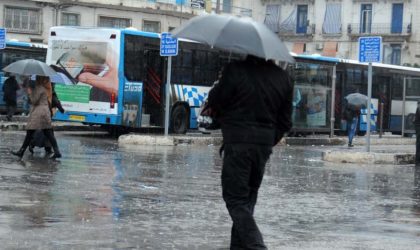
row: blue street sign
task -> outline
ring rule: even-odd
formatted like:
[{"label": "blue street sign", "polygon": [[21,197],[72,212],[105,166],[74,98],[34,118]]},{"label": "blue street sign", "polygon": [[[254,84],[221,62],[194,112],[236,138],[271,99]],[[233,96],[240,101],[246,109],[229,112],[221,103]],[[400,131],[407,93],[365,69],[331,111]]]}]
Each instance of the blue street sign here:
[{"label": "blue street sign", "polygon": [[381,62],[382,42],[382,37],[360,37],[359,40],[359,61],[362,62]]},{"label": "blue street sign", "polygon": [[160,51],[160,55],[163,56],[176,56],[178,53],[178,40],[177,38],[173,38],[171,34],[169,33],[162,33],[161,36]]},{"label": "blue street sign", "polygon": [[4,49],[6,46],[6,30],[4,28],[0,28],[0,49]]}]

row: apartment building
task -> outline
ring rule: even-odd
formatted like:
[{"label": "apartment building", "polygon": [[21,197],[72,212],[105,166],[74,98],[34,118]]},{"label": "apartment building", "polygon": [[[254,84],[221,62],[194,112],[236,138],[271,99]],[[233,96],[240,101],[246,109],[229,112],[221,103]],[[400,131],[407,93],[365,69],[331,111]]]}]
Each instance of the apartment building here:
[{"label": "apartment building", "polygon": [[49,27],[62,25],[95,27],[116,27],[121,28],[132,27],[141,30],[155,32],[167,32],[179,26],[190,18],[203,12],[211,12],[230,13],[241,16],[252,16],[252,9],[244,7],[254,1],[250,0],[235,0],[149,0],[39,0],[0,0],[0,26],[7,29],[6,39],[40,43],[47,43]]},{"label": "apartment building", "polygon": [[420,66],[420,40],[419,31],[420,17],[415,15],[420,11],[420,1],[406,0],[261,0],[261,9],[254,11],[255,15],[264,12],[264,17],[254,16],[255,19],[263,19],[265,24],[285,41],[290,49],[297,54],[306,53],[345,58],[358,59],[358,38],[366,36],[381,36],[383,40],[383,62],[398,65],[405,65]]}]

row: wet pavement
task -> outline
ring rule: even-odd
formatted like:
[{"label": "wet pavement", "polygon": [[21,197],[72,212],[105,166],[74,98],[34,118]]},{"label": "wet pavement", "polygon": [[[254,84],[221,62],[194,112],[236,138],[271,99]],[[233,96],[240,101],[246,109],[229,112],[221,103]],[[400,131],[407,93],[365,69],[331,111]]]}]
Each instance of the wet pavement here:
[{"label": "wet pavement", "polygon": [[[27,152],[21,162],[8,152],[9,148],[18,148],[24,137],[24,132],[0,132],[0,236],[1,248],[8,249],[108,249],[218,249],[228,247],[230,235],[230,219],[222,201],[220,183],[221,160],[217,153],[219,147],[208,145],[148,146],[118,146],[117,140],[108,138],[99,133],[56,133],[64,157],[58,161],[44,159],[42,149],[36,148],[34,157]],[[420,239],[420,173],[416,177],[413,166],[338,164],[321,161],[321,154],[327,147],[284,146],[275,148],[267,168],[254,215],[270,249],[419,249]]]}]

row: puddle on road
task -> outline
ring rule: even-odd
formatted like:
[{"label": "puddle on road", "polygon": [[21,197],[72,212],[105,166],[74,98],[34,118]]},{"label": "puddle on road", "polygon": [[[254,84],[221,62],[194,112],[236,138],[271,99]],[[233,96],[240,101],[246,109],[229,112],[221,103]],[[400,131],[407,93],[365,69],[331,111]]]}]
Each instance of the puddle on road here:
[{"label": "puddle on road", "polygon": [[[16,139],[23,139],[23,134],[0,133],[2,141],[0,148],[0,240],[4,248],[118,248],[161,249],[215,249],[228,246],[230,235],[230,220],[221,197],[220,176],[222,162],[216,147],[200,146],[165,147],[146,146],[119,148],[114,140],[103,138],[78,137],[58,135],[58,139],[64,157],[57,162],[44,159],[40,150],[33,156],[26,155],[21,162],[7,152]],[[325,163],[320,160],[320,152],[310,148],[298,147],[276,147],[267,166],[256,209],[255,216],[269,249],[416,249],[420,233],[420,173],[415,173],[412,167],[376,166],[362,166]]]}]

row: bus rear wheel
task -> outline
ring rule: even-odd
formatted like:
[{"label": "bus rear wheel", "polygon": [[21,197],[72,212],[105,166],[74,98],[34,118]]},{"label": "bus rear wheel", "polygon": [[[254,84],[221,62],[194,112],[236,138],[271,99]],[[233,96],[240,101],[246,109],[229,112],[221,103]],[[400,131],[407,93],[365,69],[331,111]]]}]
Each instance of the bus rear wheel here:
[{"label": "bus rear wheel", "polygon": [[188,112],[187,108],[183,105],[178,105],[176,106],[175,106],[172,112],[171,119],[171,129],[173,133],[180,134],[184,134],[187,132],[188,126]]}]

